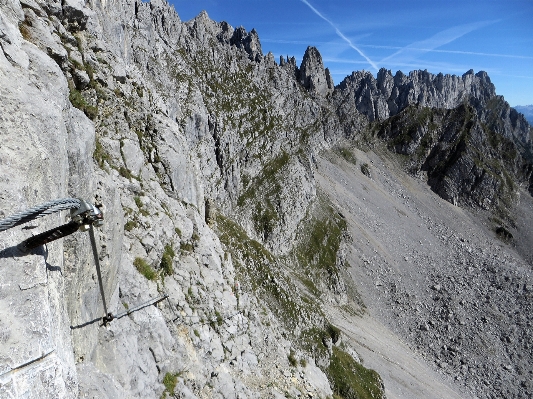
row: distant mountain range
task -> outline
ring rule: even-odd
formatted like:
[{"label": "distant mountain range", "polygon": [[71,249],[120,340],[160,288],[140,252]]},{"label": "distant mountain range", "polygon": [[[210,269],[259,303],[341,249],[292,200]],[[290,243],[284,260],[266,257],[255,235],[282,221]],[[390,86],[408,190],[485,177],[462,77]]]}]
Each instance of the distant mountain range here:
[{"label": "distant mountain range", "polygon": [[516,110],[524,115],[529,124],[533,126],[533,105],[525,105],[523,106],[519,105],[519,106],[512,107],[516,109]]}]

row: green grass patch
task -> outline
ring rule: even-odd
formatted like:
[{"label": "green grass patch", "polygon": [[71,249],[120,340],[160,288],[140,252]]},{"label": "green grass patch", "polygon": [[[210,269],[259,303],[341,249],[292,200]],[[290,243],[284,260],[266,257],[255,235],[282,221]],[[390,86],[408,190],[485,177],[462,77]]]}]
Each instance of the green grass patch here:
[{"label": "green grass patch", "polygon": [[165,387],[165,390],[162,395],[161,398],[165,398],[167,397],[167,393],[172,397],[174,396],[179,374],[174,374],[167,372],[164,377],[162,382]]},{"label": "green grass patch", "polygon": [[96,138],[95,143],[95,149],[93,153],[93,159],[96,161],[100,168],[104,168],[106,162],[111,165],[111,158],[110,156],[105,150],[98,138]]},{"label": "green grass patch", "polygon": [[[144,208],[144,204],[142,202],[142,201],[139,196],[134,196],[134,200],[139,211],[143,216],[148,216],[151,214]],[[133,175],[130,176],[134,177]]]},{"label": "green grass patch", "polygon": [[248,237],[245,231],[232,220],[217,213],[216,220],[216,228],[220,239],[227,249],[231,253],[236,272],[236,277],[248,291],[254,292],[267,303],[272,311],[279,316],[289,329],[297,323],[307,319],[317,312],[317,307],[315,303],[310,304],[303,301],[290,280],[281,272],[280,261],[273,256],[261,243]]},{"label": "green grass patch", "polygon": [[143,207],[144,203],[143,205],[142,201],[139,196],[134,196],[134,201],[137,206],[139,209]]},{"label": "green grass patch", "polygon": [[257,234],[262,237],[263,241],[266,241],[272,234],[276,225],[279,220],[278,214],[268,199],[262,204],[256,204],[255,212],[253,213],[252,217],[254,228]]},{"label": "green grass patch", "polygon": [[69,100],[74,107],[79,109],[85,113],[87,117],[88,117],[92,120],[96,119],[98,112],[98,108],[87,103],[81,92],[76,89],[72,85],[70,88]]},{"label": "green grass patch", "polygon": [[151,281],[155,280],[157,277],[157,273],[143,258],[137,257],[136,257],[133,263],[137,270],[147,279]]},{"label": "green grass patch", "polygon": [[192,243],[188,242],[182,242],[180,245],[180,250],[184,252],[193,252],[194,250],[194,246]]},{"label": "green grass patch", "polygon": [[133,177],[133,175],[130,170],[123,166],[121,166],[118,171],[121,176],[126,178],[129,180],[131,180]]},{"label": "green grass patch", "polygon": [[124,230],[128,232],[132,231],[133,229],[138,227],[138,225],[139,225],[137,220],[129,220],[124,226]]},{"label": "green grass patch", "polygon": [[309,292],[316,297],[319,298],[321,294],[320,290],[316,287],[315,283],[310,279],[308,278],[300,277],[301,282],[302,282]]},{"label": "green grass patch", "polygon": [[384,399],[385,397],[381,378],[378,373],[373,370],[367,369],[353,359],[350,355],[339,348],[334,346],[332,355],[329,367],[325,371],[332,386],[334,393],[340,399]]},{"label": "green grass patch", "polygon": [[81,63],[74,59],[69,57],[68,60],[72,65],[75,69],[85,71],[85,66]]},{"label": "green grass patch", "polygon": [[330,277],[338,277],[339,273],[337,262],[337,253],[340,247],[343,235],[347,228],[345,219],[340,216],[332,207],[323,200],[319,198],[316,210],[315,209],[300,228],[302,232],[299,238],[300,242],[296,249],[296,257],[301,268],[314,274],[313,272],[325,273]]},{"label": "green grass patch", "polygon": [[302,331],[298,340],[301,344],[304,350],[308,353],[315,358],[315,360],[321,359],[325,359],[329,358],[329,354],[327,348],[324,344],[324,339],[328,337],[328,334],[323,327],[315,326]]},{"label": "green grass patch", "polygon": [[219,311],[215,311],[216,321],[217,325],[220,326],[222,325],[224,321],[222,316]]},{"label": "green grass patch", "polygon": [[248,185],[243,194],[240,195],[237,201],[237,206],[243,206],[247,200],[258,198],[258,193],[269,198],[281,191],[279,180],[280,171],[290,162],[290,155],[284,151],[282,154],[265,165],[261,173],[252,180]]},{"label": "green grass patch", "polygon": [[336,149],[336,152],[349,163],[355,165],[357,164],[357,160],[355,156],[351,150],[345,147],[341,147]]}]

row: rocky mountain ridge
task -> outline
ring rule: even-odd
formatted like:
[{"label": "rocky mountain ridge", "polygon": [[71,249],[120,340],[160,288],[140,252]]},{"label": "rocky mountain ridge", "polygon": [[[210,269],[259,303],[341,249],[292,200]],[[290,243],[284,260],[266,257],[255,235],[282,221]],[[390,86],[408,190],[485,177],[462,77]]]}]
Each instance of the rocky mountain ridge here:
[{"label": "rocky mountain ridge", "polygon": [[530,125],[533,124],[533,105],[526,105],[520,106],[521,105],[518,106],[512,107],[520,113],[523,114],[526,119],[530,124]]},{"label": "rocky mountain ridge", "polygon": [[[521,117],[508,108],[484,72],[455,77],[416,72],[406,75],[381,70],[376,81],[369,73],[356,72],[335,87],[317,49],[309,47],[299,68],[293,58],[276,62],[271,54],[263,55],[258,34],[210,20],[206,12],[186,23],[163,1],[98,2],[13,0],[1,6],[0,42],[2,47],[2,131],[8,132],[0,157],[3,173],[1,207],[5,215],[54,197],[78,196],[103,205],[107,221],[98,236],[105,289],[115,313],[165,294],[168,300],[100,327],[101,303],[87,238],[79,233],[25,256],[15,248],[30,230],[14,229],[5,241],[2,263],[0,340],[0,395],[19,397],[223,397],[355,397],[382,397],[382,378],[363,367],[352,343],[346,341],[325,309],[331,306],[359,314],[365,307],[350,274],[350,240],[346,219],[317,180],[322,153],[334,150],[357,164],[347,147],[359,142],[372,147],[384,139],[397,154],[418,155],[407,169],[415,176],[424,171],[433,190],[450,202],[493,210],[512,206],[531,175],[526,159],[532,141]],[[505,382],[500,389],[517,397],[532,387],[512,388]],[[35,225],[39,232],[60,222],[64,216]],[[476,395],[489,397],[488,390],[480,386]],[[367,175],[378,170],[365,163]]]}]

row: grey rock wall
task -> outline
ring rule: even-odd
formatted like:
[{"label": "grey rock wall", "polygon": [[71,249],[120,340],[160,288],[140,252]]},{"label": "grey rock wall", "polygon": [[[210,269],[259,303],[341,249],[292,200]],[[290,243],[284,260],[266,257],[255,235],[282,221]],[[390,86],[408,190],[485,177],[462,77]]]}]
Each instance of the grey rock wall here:
[{"label": "grey rock wall", "polygon": [[339,84],[335,94],[336,102],[341,103],[348,103],[360,112],[368,116],[370,120],[384,120],[396,114],[410,104],[417,104],[428,107],[448,109],[458,107],[463,101],[470,102],[476,102],[482,105],[495,95],[495,89],[486,72],[480,71],[476,75],[472,69],[461,76],[440,74],[435,75],[426,71],[414,71],[406,75],[399,71],[393,77],[390,70],[381,69],[375,79],[370,72],[354,72]]},{"label": "grey rock wall", "polygon": [[518,201],[520,185],[524,185],[530,178],[530,168],[513,141],[489,129],[482,118],[478,117],[475,109],[468,105],[463,105],[451,110],[436,110],[431,108],[416,106],[410,106],[395,116],[380,124],[377,130],[379,136],[387,140],[389,148],[396,152],[410,157],[408,170],[415,175],[427,173],[428,183],[436,193],[451,203],[472,207],[480,207],[488,209],[497,209],[504,214],[510,212],[513,203]]},{"label": "grey rock wall", "polygon": [[[66,197],[69,193],[69,138],[73,124],[84,123],[68,101],[68,91],[66,79],[57,64],[34,45],[24,40],[17,25],[24,20],[24,13],[18,2],[10,2],[3,5],[0,17],[0,71],[2,106],[0,121],[2,144],[0,150],[1,182],[0,207],[5,217],[51,199]],[[63,277],[65,270],[62,244],[54,243],[32,254],[23,255],[15,246],[34,232],[53,228],[65,220],[65,215],[56,215],[27,224],[27,229],[16,228],[2,233],[0,292],[0,311],[2,315],[0,323],[0,396],[37,398],[58,396],[67,398],[76,396],[78,382],[68,321],[66,283]]]}]

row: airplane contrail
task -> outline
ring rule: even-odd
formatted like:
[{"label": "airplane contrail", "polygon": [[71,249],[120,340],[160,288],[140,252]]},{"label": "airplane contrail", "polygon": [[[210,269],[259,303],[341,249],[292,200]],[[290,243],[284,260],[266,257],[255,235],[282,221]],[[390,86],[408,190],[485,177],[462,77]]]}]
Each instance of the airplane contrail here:
[{"label": "airplane contrail", "polygon": [[416,42],[401,48],[393,54],[382,59],[381,62],[384,62],[397,57],[402,54],[409,59],[415,59],[420,55],[427,52],[433,51],[437,48],[454,41],[463,36],[471,32],[499,21],[483,21],[479,22],[463,25],[455,26],[439,32],[428,39]]},{"label": "airplane contrail", "polygon": [[[427,52],[441,53],[458,54],[471,55],[493,57],[513,58],[520,59],[533,59],[533,57],[529,56],[515,55],[508,54],[488,53],[467,51],[453,50],[439,50],[431,48],[425,48],[409,47],[409,49]],[[377,48],[395,50],[401,50],[405,48],[405,46],[402,47],[398,46],[372,45],[361,45],[361,47],[372,48]]]},{"label": "airplane contrail", "polygon": [[333,27],[338,36],[342,38],[343,40],[347,42],[350,47],[358,52],[376,71],[380,68],[369,58],[356,46],[352,43],[350,39],[345,36],[335,25],[335,24],[323,15],[316,9],[306,0],[300,0],[305,4],[318,16],[328,23],[329,25]]}]

